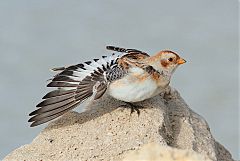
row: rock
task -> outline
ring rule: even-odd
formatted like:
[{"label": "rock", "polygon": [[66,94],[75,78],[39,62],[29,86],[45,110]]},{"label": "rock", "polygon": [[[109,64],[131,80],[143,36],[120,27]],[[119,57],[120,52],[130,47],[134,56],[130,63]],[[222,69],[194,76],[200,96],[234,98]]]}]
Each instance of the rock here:
[{"label": "rock", "polygon": [[215,141],[211,134],[207,123],[203,118],[191,110],[180,96],[176,90],[167,95],[160,95],[137,104],[144,107],[138,117],[136,111],[130,115],[130,109],[122,106],[124,103],[106,96],[90,105],[87,111],[82,113],[70,112],[66,114],[57,120],[51,123],[33,140],[31,144],[25,145],[15,150],[3,159],[6,161],[9,160],[115,160],[122,160],[125,155],[130,151],[136,150],[148,143],[153,142],[166,147],[173,147],[179,149],[185,149],[192,150],[215,161],[232,161],[231,154],[225,148]]},{"label": "rock", "polygon": [[134,151],[127,154],[125,159],[122,160],[125,161],[137,161],[141,160],[148,161],[211,161],[210,159],[195,152],[190,150],[182,150],[174,148],[161,146],[155,143],[151,143],[146,145],[145,145],[139,150]]}]

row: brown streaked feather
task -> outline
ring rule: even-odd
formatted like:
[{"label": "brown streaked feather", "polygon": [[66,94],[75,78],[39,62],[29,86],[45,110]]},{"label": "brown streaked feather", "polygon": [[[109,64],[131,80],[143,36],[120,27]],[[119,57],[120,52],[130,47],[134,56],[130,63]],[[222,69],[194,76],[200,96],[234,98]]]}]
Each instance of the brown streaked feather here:
[{"label": "brown streaked feather", "polygon": [[135,67],[134,66],[142,68],[146,65],[143,62],[142,64],[143,60],[146,60],[144,59],[149,58],[149,55],[147,55],[140,53],[134,53],[132,54],[127,54],[118,59],[118,63],[120,67],[121,66],[124,70],[128,70],[130,66],[131,67]]},{"label": "brown streaked feather", "polygon": [[118,65],[122,67],[122,70],[123,68],[126,72],[129,68],[129,63],[125,61],[125,59],[124,58],[120,58],[119,60],[118,58]]},{"label": "brown streaked feather", "polygon": [[97,88],[97,90],[96,94],[94,98],[96,100],[102,97],[102,95],[106,92],[107,88],[106,84],[101,83]]},{"label": "brown streaked feather", "polygon": [[143,69],[149,74],[150,74],[154,81],[155,79],[157,82],[162,74],[160,73],[151,66],[150,65],[144,68]]},{"label": "brown streaked feather", "polygon": [[126,70],[131,66],[135,66],[139,65],[139,62],[141,62],[145,59],[151,57],[145,52],[144,52],[134,49],[127,49],[111,46],[107,46],[107,49],[110,50],[121,52],[123,52],[128,53],[124,55],[117,60],[119,66],[124,67],[122,68]]},{"label": "brown streaked feather", "polygon": [[132,60],[140,61],[149,57],[149,55],[146,55],[142,53],[129,53],[131,54],[127,54],[120,58],[126,58]]},{"label": "brown streaked feather", "polygon": [[161,75],[159,72],[153,72],[151,75],[151,76],[153,79],[154,80],[157,82],[161,81],[159,79]]}]

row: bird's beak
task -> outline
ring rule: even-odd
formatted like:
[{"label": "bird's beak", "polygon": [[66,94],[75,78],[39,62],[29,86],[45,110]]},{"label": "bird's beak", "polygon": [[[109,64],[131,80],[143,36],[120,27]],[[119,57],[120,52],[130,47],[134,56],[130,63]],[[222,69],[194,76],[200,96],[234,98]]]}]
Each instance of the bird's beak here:
[{"label": "bird's beak", "polygon": [[177,60],[177,64],[180,64],[178,65],[186,63],[186,60],[185,60],[181,58]]}]

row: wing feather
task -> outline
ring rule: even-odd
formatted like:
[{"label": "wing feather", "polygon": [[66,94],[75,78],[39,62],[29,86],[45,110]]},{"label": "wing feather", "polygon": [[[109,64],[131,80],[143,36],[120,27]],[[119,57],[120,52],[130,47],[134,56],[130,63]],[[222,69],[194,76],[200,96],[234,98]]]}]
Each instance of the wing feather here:
[{"label": "wing feather", "polygon": [[72,76],[60,75],[59,76],[52,79],[52,81],[56,81],[69,82],[79,82],[77,78]]},{"label": "wing feather", "polygon": [[40,120],[46,117],[48,117],[52,115],[54,115],[60,112],[64,111],[70,107],[77,102],[74,101],[72,101],[64,105],[59,107],[60,108],[57,108],[43,112],[44,113],[39,113],[39,114],[31,118],[30,121],[34,120],[35,121],[36,121]]},{"label": "wing feather", "polygon": [[66,67],[55,68],[51,70],[58,72],[47,86],[48,87],[53,87],[58,88],[48,93],[43,97],[43,101],[36,106],[39,108],[29,114],[31,117],[28,122],[32,122],[31,127],[39,125],[54,119],[60,116],[79,105],[82,102],[91,97],[93,97],[95,100],[101,98],[107,90],[109,83],[117,79],[121,78],[127,73],[127,69],[120,63],[124,61],[130,65],[134,65],[134,62],[144,59],[150,56],[146,53],[135,49],[127,49],[116,47],[111,46],[107,46],[107,49],[119,52],[121,53],[114,53],[109,56],[104,56],[100,59],[94,59],[91,61],[86,61],[86,62]]},{"label": "wing feather", "polygon": [[69,99],[73,97],[73,95],[74,94],[70,93],[65,95],[54,97],[55,98],[50,98],[46,99],[37,105],[36,107],[41,107],[49,105],[54,104],[61,102],[62,102]]},{"label": "wing feather", "polygon": [[92,96],[95,100],[100,98],[106,91],[110,80],[107,79],[106,75],[114,71],[113,68],[115,68],[117,64],[117,61],[120,56],[113,55],[109,56],[104,56],[100,59],[96,59],[83,63],[66,67],[55,68],[54,70],[60,72],[55,75],[51,81],[46,87],[54,87],[58,88],[48,93],[43,97],[43,101],[36,106],[39,108],[29,114],[31,117],[28,122],[32,122],[31,127],[39,125],[54,119],[62,115],[68,111],[74,108],[79,104]]},{"label": "wing feather", "polygon": [[73,103],[70,107],[69,105],[69,108],[62,111],[53,115],[46,117],[40,118],[42,119],[34,120],[34,119],[28,122],[33,122],[30,126],[32,127],[37,126],[41,124],[45,123],[54,119],[62,115],[72,109],[76,107],[77,105],[78,107],[79,102],[77,102]]},{"label": "wing feather", "polygon": [[107,88],[106,89],[105,84],[100,84],[97,89],[97,92],[94,98],[95,100],[101,98],[104,93],[106,92]]},{"label": "wing feather", "polygon": [[43,98],[44,99],[55,97],[59,96],[63,96],[67,94],[74,93],[76,90],[75,89],[71,90],[63,90],[57,89],[59,90],[54,90],[46,94]]},{"label": "wing feather", "polygon": [[76,87],[79,85],[77,83],[69,82],[63,82],[57,81],[53,81],[51,82],[46,86],[49,87]]},{"label": "wing feather", "polygon": [[106,46],[106,49],[114,51],[126,53],[131,54],[138,53],[136,54],[141,54],[147,56],[149,56],[147,53],[136,49],[128,49],[112,46]]}]

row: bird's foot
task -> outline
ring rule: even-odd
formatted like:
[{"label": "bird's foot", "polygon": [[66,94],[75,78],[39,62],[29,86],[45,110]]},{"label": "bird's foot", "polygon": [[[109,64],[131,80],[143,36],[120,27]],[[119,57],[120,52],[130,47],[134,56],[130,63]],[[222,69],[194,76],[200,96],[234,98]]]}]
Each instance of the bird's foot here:
[{"label": "bird's foot", "polygon": [[133,103],[125,102],[126,104],[122,106],[127,107],[129,108],[129,106],[131,110],[130,115],[134,112],[136,111],[139,117],[140,113],[140,110],[138,110],[145,107],[138,105],[134,105]]}]

